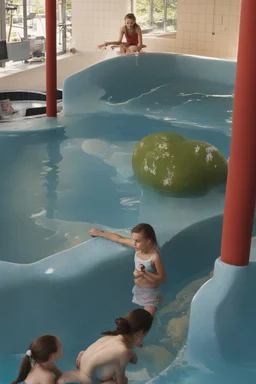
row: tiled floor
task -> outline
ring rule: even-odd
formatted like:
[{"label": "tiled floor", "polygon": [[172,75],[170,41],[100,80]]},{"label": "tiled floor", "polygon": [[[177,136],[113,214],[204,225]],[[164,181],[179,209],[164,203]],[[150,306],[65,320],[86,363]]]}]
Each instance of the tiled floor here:
[{"label": "tiled floor", "polygon": [[[28,70],[45,65],[45,61],[43,62],[35,62],[31,63],[17,62],[9,62],[5,63],[5,67],[3,68],[0,67],[0,80],[2,76],[3,77],[19,73],[20,72]],[[65,54],[57,56],[57,61],[64,59],[72,55],[68,52]]]},{"label": "tiled floor", "polygon": [[11,75],[27,70],[43,65],[45,63],[32,63],[34,64],[19,62],[9,62],[7,63],[6,63],[4,68],[0,68],[0,78],[3,77]]}]

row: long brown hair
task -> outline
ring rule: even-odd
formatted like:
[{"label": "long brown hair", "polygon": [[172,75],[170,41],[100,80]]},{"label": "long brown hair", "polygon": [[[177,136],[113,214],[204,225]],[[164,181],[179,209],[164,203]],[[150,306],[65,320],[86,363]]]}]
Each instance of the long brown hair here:
[{"label": "long brown hair", "polygon": [[136,18],[134,14],[133,13],[129,13],[125,15],[124,20],[129,19],[133,20],[136,24]]},{"label": "long brown hair", "polygon": [[153,228],[150,224],[145,223],[141,223],[137,225],[131,230],[131,233],[142,233],[145,238],[150,240],[152,244],[152,246],[156,248],[157,249],[159,249],[159,246],[157,240],[156,234]]},{"label": "long brown hair", "polygon": [[[136,31],[136,29],[138,26],[138,24],[136,22],[136,18],[134,14],[133,13],[129,13],[125,15],[124,20],[129,19],[133,21],[134,21],[133,30]],[[125,29],[127,35],[127,28],[125,25]]]},{"label": "long brown hair", "polygon": [[43,363],[48,361],[51,355],[57,352],[58,348],[58,340],[56,336],[50,335],[43,335],[33,340],[29,347],[30,356],[26,354],[22,361],[17,379],[10,384],[17,384],[24,381],[28,375],[31,370],[33,363]]},{"label": "long brown hair", "polygon": [[101,333],[104,335],[109,335],[113,336],[122,335],[128,335],[130,336],[137,332],[142,331],[146,334],[150,329],[152,325],[153,319],[152,315],[144,309],[140,308],[134,310],[130,312],[123,318],[117,318],[115,321],[116,325],[116,329],[112,331],[106,331]]}]

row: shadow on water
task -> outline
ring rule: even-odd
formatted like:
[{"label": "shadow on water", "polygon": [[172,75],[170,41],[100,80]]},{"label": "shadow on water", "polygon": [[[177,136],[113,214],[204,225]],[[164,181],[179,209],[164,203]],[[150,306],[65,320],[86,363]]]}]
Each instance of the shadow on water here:
[{"label": "shadow on water", "polygon": [[[43,210],[49,210],[48,215],[53,215],[56,196],[56,190],[58,183],[59,164],[61,157],[59,150],[61,142],[66,138],[64,130],[59,129],[48,132],[35,134],[13,135],[2,136],[0,142],[0,175],[1,179],[0,192],[0,208],[1,212],[0,227],[0,246],[1,260],[29,263],[41,259],[42,255],[48,254],[58,247],[59,239],[52,237],[53,232],[45,228],[37,227],[34,223],[33,218]],[[47,206],[48,201],[52,203]]]},{"label": "shadow on water", "polygon": [[[2,260],[26,263],[33,262],[56,252],[70,247],[72,243],[82,242],[87,239],[87,228],[93,223],[119,229],[132,227],[139,219],[140,189],[133,175],[131,164],[132,151],[137,142],[149,133],[165,131],[177,132],[189,138],[208,141],[228,157],[230,138],[218,130],[205,130],[192,127],[176,127],[173,123],[141,116],[105,113],[83,117],[72,118],[72,122],[67,118],[67,129],[55,129],[47,132],[1,136],[0,145],[0,176],[2,181],[0,189],[1,198],[0,205],[2,214],[0,223],[1,237],[0,251],[2,255]],[[74,235],[69,235],[70,230],[79,233],[79,239],[74,240]],[[84,147],[88,140],[90,151],[86,154]],[[71,236],[71,243],[66,236]]]},{"label": "shadow on water", "polygon": [[96,114],[98,115],[92,114],[85,117],[77,117],[77,119],[72,118],[72,125],[67,125],[67,135],[71,138],[79,138],[90,139],[95,138],[104,140],[108,142],[127,142],[132,141],[136,142],[140,140],[151,133],[163,132],[163,131],[179,133],[190,139],[200,140],[208,142],[215,146],[223,153],[225,157],[229,157],[230,137],[223,132],[216,130],[204,129],[200,127],[176,125],[175,121],[165,121],[162,119],[156,119],[145,116],[137,115],[128,115],[108,113]]}]

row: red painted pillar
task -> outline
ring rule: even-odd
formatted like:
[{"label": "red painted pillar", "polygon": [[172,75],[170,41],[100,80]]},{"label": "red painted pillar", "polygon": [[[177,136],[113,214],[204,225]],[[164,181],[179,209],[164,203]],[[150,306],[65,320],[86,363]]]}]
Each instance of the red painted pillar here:
[{"label": "red painted pillar", "polygon": [[230,160],[227,184],[222,241],[221,260],[226,263],[237,266],[244,266],[249,263],[250,249],[254,215],[256,199],[256,35],[255,31],[256,19],[256,0],[242,0],[238,56],[234,106],[231,148]]},{"label": "red painted pillar", "polygon": [[56,51],[56,0],[45,0],[46,16],[46,112],[48,117],[55,117],[57,114],[56,96],[57,92],[57,74]]}]

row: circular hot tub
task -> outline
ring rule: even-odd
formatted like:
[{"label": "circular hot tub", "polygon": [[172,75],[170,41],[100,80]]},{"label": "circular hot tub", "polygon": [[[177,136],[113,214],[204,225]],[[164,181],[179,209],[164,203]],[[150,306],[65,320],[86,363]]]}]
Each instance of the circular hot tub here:
[{"label": "circular hot tub", "polygon": [[[34,91],[9,90],[7,91],[0,91],[0,122],[6,122],[33,116],[46,115],[46,92]],[[56,98],[59,112],[62,110],[62,90],[57,90]]]}]

